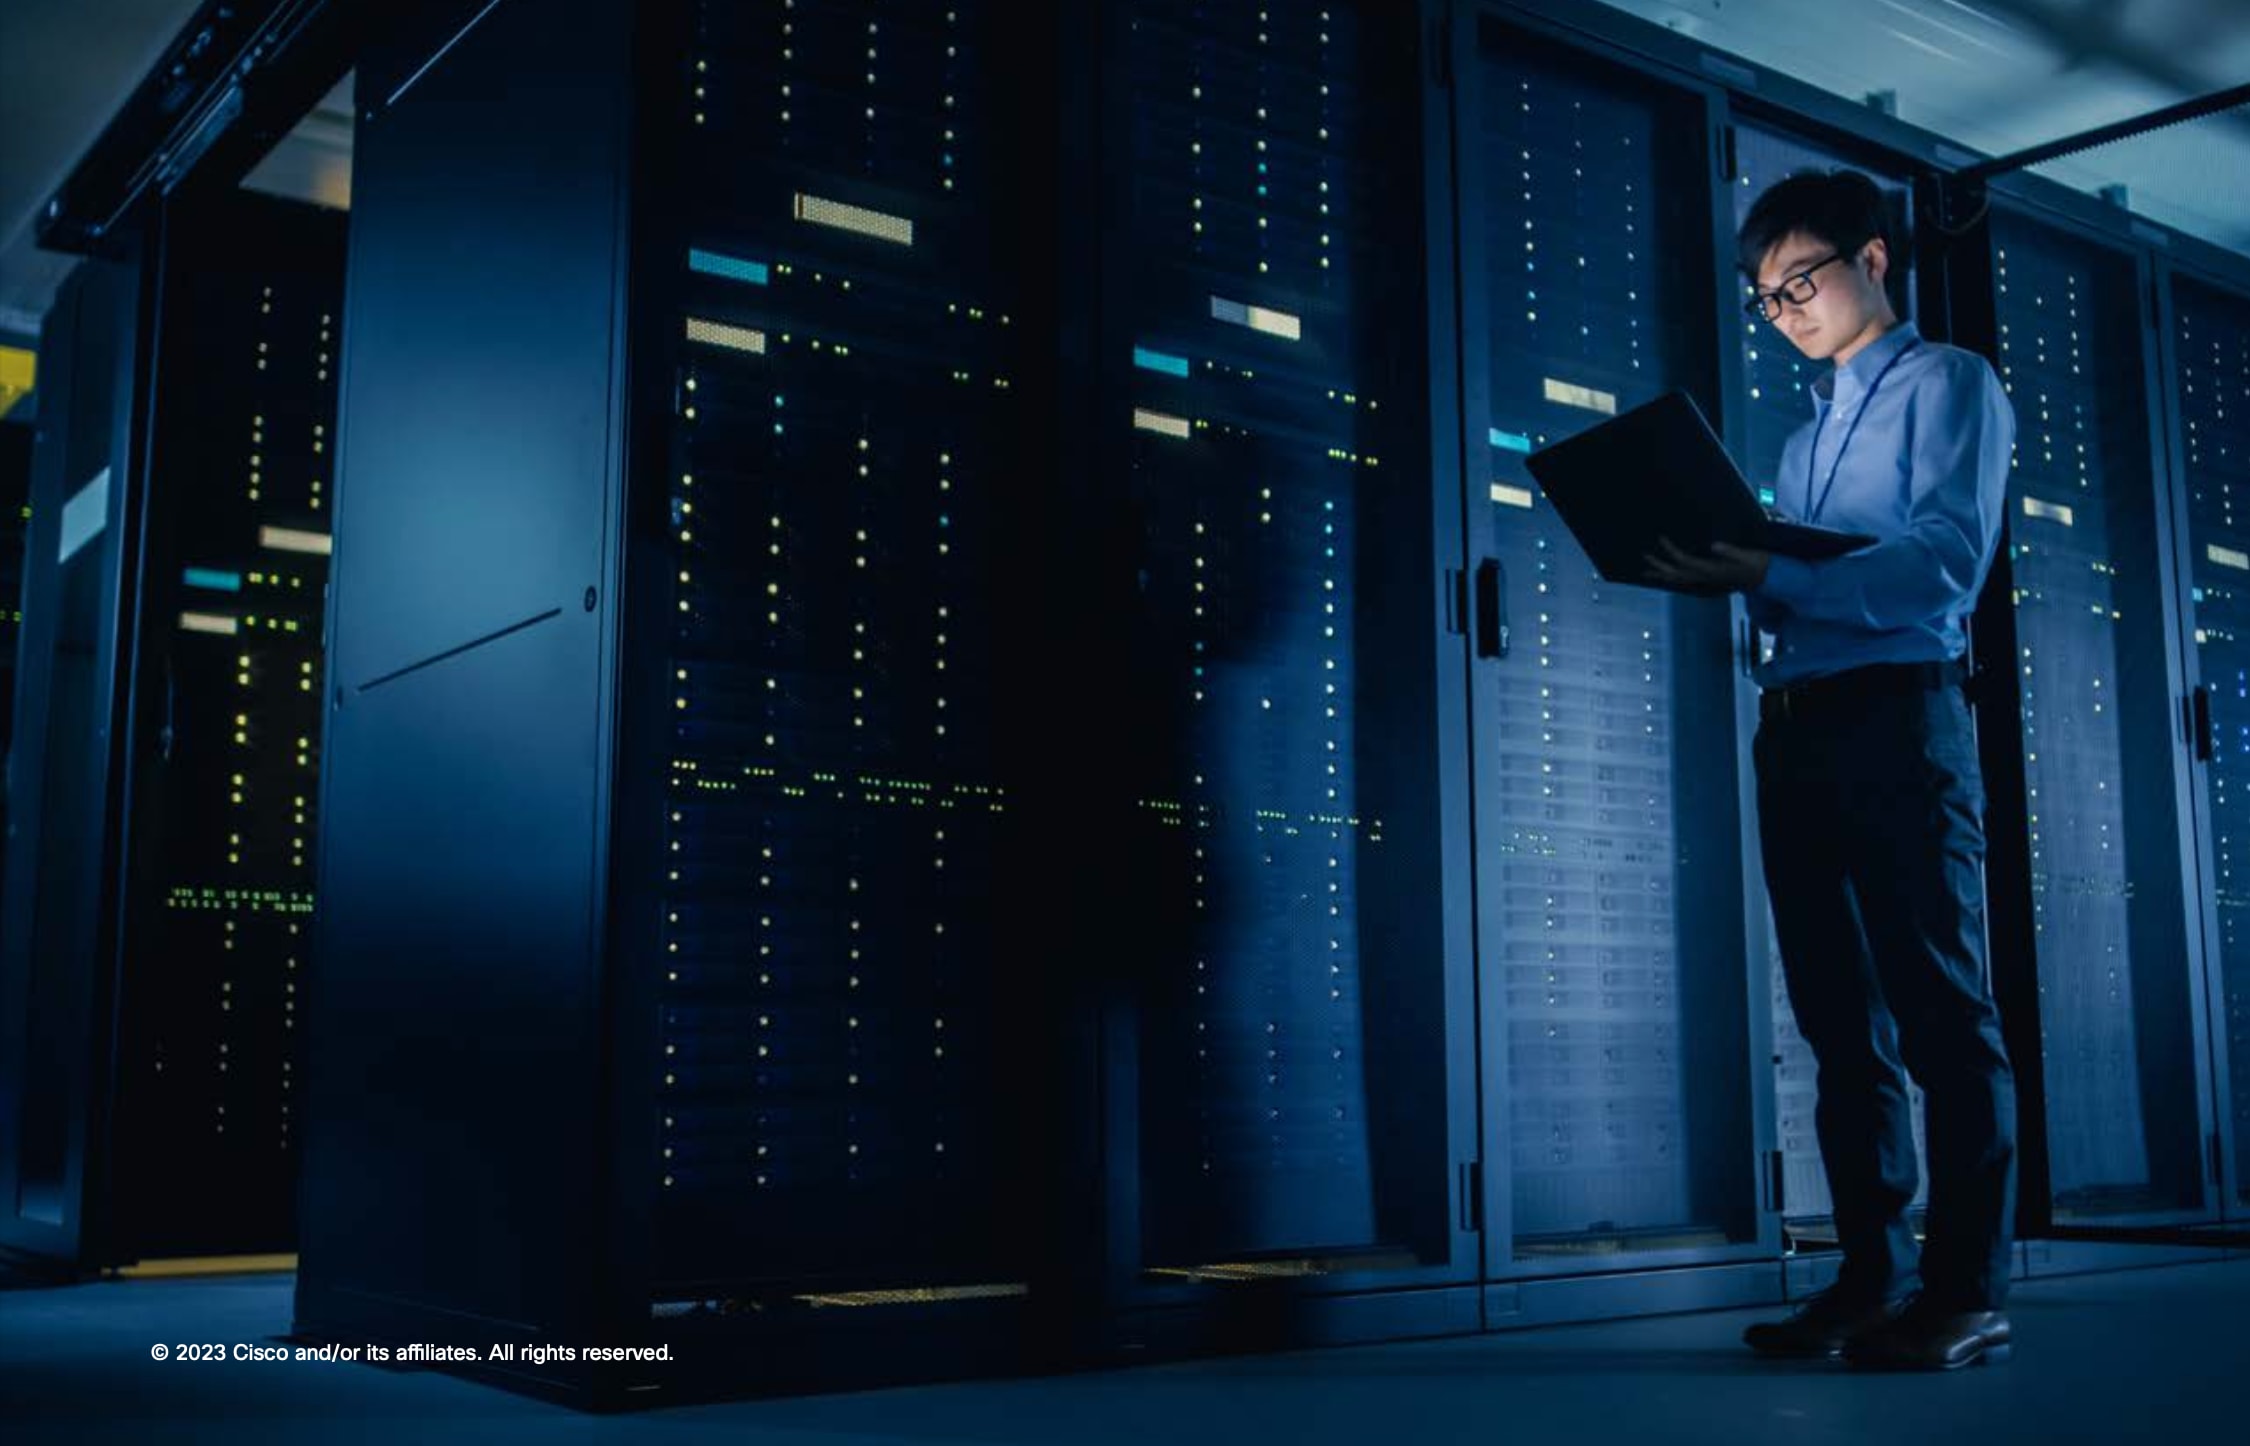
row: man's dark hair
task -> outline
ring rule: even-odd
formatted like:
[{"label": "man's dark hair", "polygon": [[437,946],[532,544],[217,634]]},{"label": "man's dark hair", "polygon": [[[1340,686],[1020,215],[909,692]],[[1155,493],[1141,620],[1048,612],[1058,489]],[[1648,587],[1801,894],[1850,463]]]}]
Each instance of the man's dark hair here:
[{"label": "man's dark hair", "polygon": [[1902,267],[1889,206],[1883,193],[1867,175],[1848,169],[1800,170],[1768,188],[1753,204],[1737,235],[1737,261],[1742,272],[1753,280],[1768,250],[1791,233],[1801,231],[1824,241],[1848,257],[1856,254],[1871,239],[1882,238],[1891,252],[1894,272]]}]

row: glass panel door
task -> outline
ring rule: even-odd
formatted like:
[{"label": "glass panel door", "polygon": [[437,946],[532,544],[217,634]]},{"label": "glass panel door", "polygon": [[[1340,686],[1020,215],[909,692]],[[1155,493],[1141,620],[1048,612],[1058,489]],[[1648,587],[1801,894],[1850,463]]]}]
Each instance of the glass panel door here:
[{"label": "glass panel door", "polygon": [[[2238,1152],[2250,1133],[2250,297],[2175,276],[2171,320],[2182,478],[2188,511],[2184,552],[2200,707],[2190,715],[2200,738],[2197,801],[2209,822],[2209,888],[2216,925],[2216,958],[2210,980],[2212,1024],[2225,1091],[2219,1115]],[[2250,1207],[2250,1189],[2238,1153],[2233,1160],[2227,1214],[2238,1216]]]}]

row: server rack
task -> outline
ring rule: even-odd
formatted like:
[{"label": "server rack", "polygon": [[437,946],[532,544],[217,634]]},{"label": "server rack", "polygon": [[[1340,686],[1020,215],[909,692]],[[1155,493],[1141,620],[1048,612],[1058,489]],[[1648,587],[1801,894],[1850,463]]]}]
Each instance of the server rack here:
[{"label": "server rack", "polygon": [[2186,679],[2184,734],[2190,739],[2199,890],[2196,931],[2202,939],[2208,1035],[2211,1041],[2215,1110],[2208,1145],[2209,1174],[2231,1236],[2250,1213],[2241,1149],[2250,1132],[2250,974],[2243,962],[2234,867],[2239,838],[2243,690],[2237,566],[2242,550],[2233,513],[2250,448],[2244,436],[2246,339],[2250,339],[2250,270],[2241,259],[2173,240],[2155,258],[2166,397],[2176,555],[2174,581],[2182,612]]},{"label": "server rack", "polygon": [[1772,1131],[1770,1082],[1751,1067],[1769,1026],[1748,961],[1765,928],[1753,879],[1745,750],[1751,697],[1735,664],[1734,619],[1726,604],[1603,585],[1523,474],[1520,454],[1678,385],[1730,433],[1739,423],[1721,397],[1721,342],[1731,324],[1731,222],[1722,213],[1718,93],[1543,14],[1483,7],[1466,12],[1457,66],[1464,383],[1472,558],[1509,590],[1516,644],[1508,657],[1480,661],[1473,690],[1482,1051],[1485,1067],[1488,1315],[1493,1323],[1771,1299],[1781,1291],[1779,1226],[1765,1178]]},{"label": "server rack", "polygon": [[122,1259],[286,1253],[295,1244],[299,990],[308,961],[321,691],[320,644],[327,568],[343,263],[343,215],[217,184],[175,191],[163,213],[146,531],[134,641],[134,695],[117,972],[114,1151],[117,1240]]},{"label": "server rack", "polygon": [[[144,236],[146,312],[118,337],[113,314],[80,297],[61,310],[54,365],[82,378],[98,346],[124,352],[115,400],[82,380],[57,405],[117,409],[113,495],[49,499],[62,533],[33,547],[78,546],[62,573],[33,567],[24,590],[35,606],[75,608],[62,641],[39,634],[27,652],[33,676],[54,647],[70,692],[26,693],[17,822],[25,870],[10,886],[10,923],[39,935],[37,1050],[23,1068],[25,1176],[46,1181],[39,1219],[63,1232],[27,1232],[18,1246],[61,1269],[111,1268],[150,1258],[286,1252],[293,1244],[295,997],[306,935],[319,717],[317,674],[327,532],[322,514],[341,268],[341,221],[306,208],[217,187],[178,192]],[[114,565],[115,605],[79,599],[78,568]],[[56,1160],[85,1156],[57,1204]],[[53,1012],[67,997],[89,1011],[82,1025],[64,1025]],[[74,783],[47,791],[56,770],[80,770]],[[83,1100],[66,1116],[56,1111],[57,1091]],[[65,733],[51,720],[75,708]]]},{"label": "server rack", "polygon": [[[659,529],[667,561],[638,577],[627,551],[619,797],[632,803],[617,835],[663,850],[663,872],[623,856],[614,937],[625,961],[661,960],[662,1088],[648,1118],[666,1162],[655,1199],[657,1309],[707,1313],[723,1285],[815,1305],[837,1297],[880,1310],[903,1283],[968,1318],[1017,1319],[1042,1255],[1040,1100],[1020,1092],[1046,1065],[1049,984],[1019,929],[1044,913],[1015,896],[1027,824],[1064,805],[1038,786],[1058,749],[1056,697],[1033,687],[1023,599],[1051,593],[1037,528],[1053,392],[1036,359],[1052,344],[1050,175],[1051,37],[991,4],[877,8],[698,4],[685,11],[689,94],[648,87],[639,113],[651,148],[667,123],[686,130],[639,215],[642,266],[660,256],[685,286],[650,289],[685,315],[633,314],[634,338],[676,370],[636,370],[637,405],[664,397],[671,420],[648,426],[624,495],[629,548]],[[641,489],[659,464],[670,495]]]},{"label": "server rack", "polygon": [[1085,52],[1100,57],[1088,143],[1104,181],[1084,206],[1101,224],[1095,422],[1105,463],[1077,511],[1121,528],[1131,577],[1100,648],[1115,659],[1099,748],[1118,768],[1108,805],[1125,931],[1101,1017],[1107,1057],[1105,1344],[1154,1349],[1472,1331],[1478,1325],[1474,1055],[1461,1028],[1471,991],[1461,860],[1467,814],[1456,776],[1469,599],[1448,596],[1459,550],[1444,97],[1424,80],[1446,58],[1433,25],[1444,7],[1345,3],[1244,6],[1126,0],[1098,7]]},{"label": "server rack", "polygon": [[33,601],[22,637],[9,763],[5,904],[0,916],[0,1088],[0,1247],[66,1266],[104,1259],[115,1247],[108,1140],[111,974],[93,965],[116,946],[115,892],[125,783],[126,691],[141,515],[147,308],[142,247],[129,240],[115,259],[87,261],[63,285],[43,332],[42,392],[26,538],[25,596]]},{"label": "server rack", "polygon": [[[1950,308],[1957,334],[1988,343],[2018,411],[2019,435],[2010,489],[2007,543],[1976,621],[1978,670],[1988,682],[1978,714],[1987,775],[2022,793],[2019,805],[1995,798],[1991,885],[1995,975],[2018,1074],[2022,1227],[2026,1237],[2119,1234],[2215,1219],[2219,1203],[2206,1177],[2211,1075],[2199,931],[2189,927],[2196,847],[2189,802],[2180,604],[2167,574],[2177,523],[2169,497],[2161,377],[2155,365],[2150,258],[2132,223],[2034,180],[1995,186],[1986,214],[1966,216]],[[2034,1271],[2102,1257],[2036,1240],[2028,1249]]]}]

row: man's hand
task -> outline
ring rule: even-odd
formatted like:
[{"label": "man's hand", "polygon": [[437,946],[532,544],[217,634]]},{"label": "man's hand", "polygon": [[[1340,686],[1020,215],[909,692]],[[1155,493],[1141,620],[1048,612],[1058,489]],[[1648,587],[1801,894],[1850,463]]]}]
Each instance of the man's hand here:
[{"label": "man's hand", "polygon": [[1713,544],[1709,554],[1700,557],[1684,552],[1668,538],[1659,538],[1659,552],[1642,558],[1652,578],[1666,585],[1688,591],[1712,595],[1756,589],[1766,578],[1771,555],[1761,550],[1742,548],[1722,543]]}]

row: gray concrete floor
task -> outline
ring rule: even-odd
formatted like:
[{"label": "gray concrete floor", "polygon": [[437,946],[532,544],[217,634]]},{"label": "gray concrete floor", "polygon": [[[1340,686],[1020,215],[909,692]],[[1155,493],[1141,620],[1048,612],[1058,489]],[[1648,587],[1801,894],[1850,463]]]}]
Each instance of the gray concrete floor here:
[{"label": "gray concrete floor", "polygon": [[1830,1365],[1776,1367],[1747,1355],[1736,1340],[1743,1325],[1770,1312],[1701,1314],[1424,1342],[1175,1364],[1034,1380],[1007,1380],[591,1417],[430,1372],[396,1373],[354,1364],[154,1363],[151,1344],[183,1339],[262,1342],[289,1329],[290,1277],[118,1282],[0,1292],[0,1440],[12,1446],[54,1442],[477,1442],[725,1441],[736,1446],[858,1446],[862,1443],[993,1443],[1008,1446],[1241,1443],[1526,1446],[1549,1442],[1933,1446],[1955,1442],[2111,1443],[2146,1440],[2201,1446],[2250,1441],[2250,1263],[2233,1262],[2020,1282],[2011,1304],[2020,1346],[2012,1363],[1943,1376],[1864,1376]]}]

